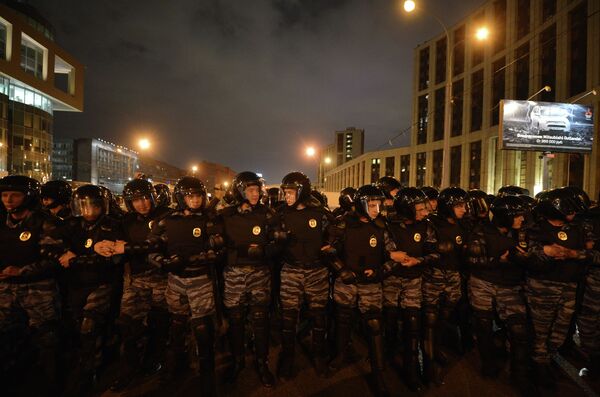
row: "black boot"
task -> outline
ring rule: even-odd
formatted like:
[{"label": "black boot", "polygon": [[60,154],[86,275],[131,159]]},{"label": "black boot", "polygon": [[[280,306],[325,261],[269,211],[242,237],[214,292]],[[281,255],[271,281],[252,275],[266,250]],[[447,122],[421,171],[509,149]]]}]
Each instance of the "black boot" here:
[{"label": "black boot", "polygon": [[173,315],[171,318],[171,322],[169,332],[169,341],[168,348],[166,352],[165,363],[165,368],[160,379],[161,386],[165,386],[173,382],[176,378],[185,359],[185,342],[187,331],[187,316],[177,315]]},{"label": "black boot", "polygon": [[419,336],[421,331],[420,320],[420,312],[416,309],[405,309],[403,312],[404,349],[403,370],[406,384],[409,389],[414,392],[419,390],[421,387],[420,377],[419,352]]},{"label": "black boot", "polygon": [[534,397],[538,395],[538,392],[531,380],[530,372],[530,351],[528,341],[528,337],[526,319],[524,318],[520,321],[507,324],[508,328],[511,354],[511,381],[521,396],[528,397]]},{"label": "black boot", "polygon": [[268,363],[269,339],[269,326],[268,307],[264,306],[254,306],[251,310],[251,314],[254,337],[254,342],[257,371],[261,382],[264,386],[269,388],[273,386],[275,382],[275,380],[269,368]]},{"label": "black boot", "polygon": [[171,316],[169,312],[163,309],[156,308],[151,310],[148,315],[149,340],[146,349],[146,353],[142,364],[145,375],[152,375],[165,368],[166,351],[169,337],[169,331],[171,320]]},{"label": "black boot", "polygon": [[351,321],[353,312],[353,308],[337,304],[335,312],[335,317],[336,325],[335,323],[336,337],[336,356],[329,364],[329,371],[335,372],[342,368],[346,360],[346,350],[349,343],[350,342],[352,326]]},{"label": "black boot", "polygon": [[54,396],[58,394],[58,389],[56,385],[57,373],[57,349],[58,345],[57,326],[55,323],[46,323],[35,330],[32,336],[32,344],[38,348],[39,356],[38,362],[41,373],[39,388],[41,395]]},{"label": "black boot", "polygon": [[439,385],[443,383],[441,372],[438,361],[436,358],[436,354],[439,347],[439,338],[437,334],[438,328],[438,322],[437,307],[426,308],[424,316],[423,339],[423,351],[424,379],[426,383],[433,383]]},{"label": "black boot", "polygon": [[198,350],[198,366],[201,383],[201,396],[206,397],[212,397],[217,395],[216,386],[215,364],[214,345],[214,324],[212,318],[207,316],[197,320],[192,320],[192,326]]},{"label": "black boot", "polygon": [[369,335],[369,346],[371,370],[372,372],[374,383],[376,396],[390,396],[383,378],[383,374],[385,367],[384,350],[381,319],[376,317],[366,319],[366,328]]},{"label": "black boot", "polygon": [[278,377],[283,380],[290,380],[293,376],[293,367],[295,352],[295,345],[298,311],[296,310],[284,310],[282,313],[282,326],[281,347],[282,347],[279,359],[277,373]]},{"label": "black boot", "polygon": [[132,381],[139,367],[140,361],[140,352],[142,348],[140,341],[144,333],[145,328],[141,320],[135,320],[128,316],[123,316],[118,319],[118,323],[123,341],[123,353],[119,367],[119,377],[110,385],[110,390],[116,392],[124,390]]},{"label": "black boot", "polygon": [[493,342],[493,322],[494,314],[490,311],[475,311],[474,316],[477,345],[479,351],[481,363],[481,370],[482,376],[492,378],[497,378],[500,371],[494,360],[495,358],[494,350],[495,346]]},{"label": "black boot", "polygon": [[326,376],[327,370],[327,366],[326,359],[327,355],[326,348],[326,341],[327,319],[325,309],[321,310],[316,310],[312,311],[312,353],[314,362],[315,370],[318,376],[322,377]]},{"label": "black boot", "polygon": [[241,307],[236,307],[227,309],[227,314],[229,325],[228,336],[232,358],[232,364],[227,373],[226,380],[229,383],[234,383],[245,366],[245,310]]},{"label": "black boot", "polygon": [[386,356],[393,365],[399,365],[402,361],[399,356],[398,346],[399,344],[398,333],[399,307],[383,307],[383,315],[385,330],[385,336]]},{"label": "black boot", "polygon": [[96,320],[89,317],[84,317],[81,323],[80,330],[80,344],[77,356],[76,366],[69,378],[67,385],[66,396],[79,396],[88,394],[93,387],[96,381],[96,367],[98,366],[97,357],[99,354],[100,338],[99,327]]}]

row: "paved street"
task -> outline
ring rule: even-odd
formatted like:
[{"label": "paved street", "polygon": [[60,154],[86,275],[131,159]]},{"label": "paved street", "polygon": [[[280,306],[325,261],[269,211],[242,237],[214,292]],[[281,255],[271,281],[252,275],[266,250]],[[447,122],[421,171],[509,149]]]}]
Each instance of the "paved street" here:
[{"label": "paved street", "polygon": [[[268,389],[261,386],[251,364],[253,359],[248,355],[246,368],[236,385],[224,385],[221,390],[223,396],[240,397],[324,397],[328,396],[357,397],[372,396],[368,381],[369,364],[366,360],[366,347],[359,338],[354,338],[355,346],[364,359],[346,367],[330,378],[324,379],[317,377],[306,356],[300,352],[297,356],[297,378],[290,382],[278,382],[274,388]],[[497,397],[507,397],[519,395],[510,387],[508,371],[504,371],[498,380],[494,381],[485,379],[479,376],[478,367],[479,363],[477,353],[473,351],[462,357],[456,357],[454,363],[449,366],[445,379],[445,385],[428,388],[419,393],[411,393],[399,379],[394,370],[387,368],[386,380],[393,396],[405,396],[414,395],[435,397],[440,396],[457,397],[474,396]],[[128,392],[120,394],[105,392],[101,397],[130,397],[146,395],[164,395],[185,397],[198,395],[198,386],[194,377],[190,374],[183,377],[176,388],[170,390],[166,393],[152,393],[156,381],[149,381],[132,388]],[[589,386],[582,383],[578,385],[571,379],[575,378],[575,370],[565,359],[558,359],[561,367],[571,371],[571,377],[563,371],[555,395],[572,397],[583,396],[597,396]],[[274,372],[278,349],[272,349],[271,366]]]}]

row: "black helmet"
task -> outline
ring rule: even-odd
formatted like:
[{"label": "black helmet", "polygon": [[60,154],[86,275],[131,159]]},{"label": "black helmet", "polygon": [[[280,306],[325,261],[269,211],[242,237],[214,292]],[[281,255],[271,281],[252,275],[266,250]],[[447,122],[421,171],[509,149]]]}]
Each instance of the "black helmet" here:
[{"label": "black helmet", "polygon": [[[230,188],[226,190],[222,199],[226,205],[231,205],[235,204],[235,200],[232,189]],[[278,192],[280,191],[278,190],[280,189],[276,188]]]},{"label": "black helmet", "polygon": [[514,196],[527,195],[527,196],[530,194],[528,189],[523,188],[519,186],[511,185],[508,185],[501,187],[498,192],[497,197],[503,197],[509,195]]},{"label": "black helmet", "polygon": [[282,197],[284,197],[283,193],[284,189],[291,189],[296,190],[296,200],[293,205],[294,206],[300,203],[307,201],[311,194],[311,184],[309,178],[304,174],[300,172],[291,172],[285,176],[282,180],[280,187],[282,193]]},{"label": "black helmet", "polygon": [[472,189],[468,192],[469,206],[469,211],[472,216],[476,218],[481,217],[487,217],[489,212],[488,197],[487,193],[483,192],[482,190],[476,189]]},{"label": "black helmet", "polygon": [[246,193],[245,191],[247,187],[252,186],[259,186],[259,203],[264,193],[264,182],[263,178],[258,176],[255,172],[246,171],[238,174],[234,179],[232,185],[232,190],[235,202],[238,204],[243,204],[241,203],[247,202]]},{"label": "black helmet", "polygon": [[385,199],[385,195],[377,186],[373,185],[364,185],[357,190],[354,196],[355,209],[357,213],[366,217],[371,218],[368,214],[368,202],[375,200],[380,200],[382,206]]},{"label": "black helmet", "polygon": [[591,206],[591,202],[589,197],[587,193],[582,189],[576,186],[569,186],[562,189],[564,189],[572,194],[575,201],[579,204],[580,208],[579,212],[584,212],[588,210]]},{"label": "black helmet", "polygon": [[536,208],[536,213],[546,219],[553,220],[561,220],[566,221],[566,216],[575,214],[579,211],[580,206],[574,198],[571,192],[563,188],[558,188],[549,191],[539,196]]},{"label": "black helmet", "polygon": [[506,228],[511,228],[515,217],[520,215],[524,216],[527,210],[524,202],[520,196],[510,195],[496,198],[492,204],[490,210],[493,216],[492,221],[496,226]]},{"label": "black helmet", "polygon": [[468,200],[468,196],[467,192],[462,189],[458,187],[448,187],[441,191],[438,197],[438,203],[437,212],[442,216],[448,218],[455,218],[454,206],[462,203],[466,204]]},{"label": "black helmet", "polygon": [[[41,185],[37,180],[25,176],[15,175],[7,176],[0,179],[0,192],[11,191],[17,191],[23,193],[25,196],[22,204],[16,208],[9,211],[9,213],[17,213],[27,209],[34,209],[39,205]],[[1,207],[4,207],[3,203]]]},{"label": "black helmet", "polygon": [[155,185],[154,186],[156,193],[156,206],[160,208],[169,207],[171,203],[171,193],[168,185],[160,183]]},{"label": "black helmet", "polygon": [[414,187],[407,187],[399,190],[394,199],[394,207],[398,215],[403,218],[414,220],[416,215],[415,208],[416,204],[427,204],[428,198],[422,190]]},{"label": "black helmet", "polygon": [[328,200],[326,195],[321,192],[317,190],[312,190],[310,193],[310,195],[314,198],[324,207],[328,207]]},{"label": "black helmet", "polygon": [[339,201],[339,205],[343,210],[348,211],[352,211],[353,209],[354,201],[354,196],[356,193],[356,189],[352,187],[347,187],[340,191]]},{"label": "black helmet", "polygon": [[91,206],[99,207],[101,210],[101,214],[109,214],[110,200],[112,196],[107,194],[108,189],[98,186],[92,184],[81,186],[74,191],[71,204],[73,216],[83,216],[84,212]]},{"label": "black helmet", "polygon": [[429,186],[425,186],[421,188],[421,189],[426,196],[427,196],[428,200],[437,200],[439,195],[439,191],[435,187]]},{"label": "black helmet", "polygon": [[41,186],[41,191],[40,198],[49,198],[54,201],[49,205],[45,208],[52,209],[57,207],[60,205],[67,205],[71,202],[72,190],[71,186],[68,182],[61,180],[55,180],[47,182]]},{"label": "black helmet", "polygon": [[183,176],[176,184],[174,190],[174,197],[177,203],[178,209],[181,210],[189,209],[185,201],[184,197],[187,195],[198,194],[203,197],[202,204],[200,208],[196,211],[200,211],[205,208],[207,199],[207,193],[204,185],[198,178],[190,176]]},{"label": "black helmet", "polygon": [[124,214],[124,210],[121,207],[117,198],[111,191],[111,190],[104,186],[99,185],[98,188],[100,188],[104,196],[108,199],[109,207],[109,214],[116,217],[120,217]]},{"label": "black helmet", "polygon": [[377,181],[375,185],[382,191],[387,199],[395,199],[391,193],[394,190],[403,188],[399,181],[394,178],[390,176],[383,176]]},{"label": "black helmet", "polygon": [[134,179],[126,184],[123,190],[123,196],[127,210],[130,212],[134,212],[133,201],[137,199],[149,199],[152,205],[152,209],[156,208],[157,204],[157,194],[155,189],[153,185],[148,181],[144,179]]},{"label": "black helmet", "polygon": [[275,208],[278,204],[280,201],[280,189],[276,187],[272,187],[268,189],[267,190],[267,194],[264,199],[264,204],[270,208]]}]

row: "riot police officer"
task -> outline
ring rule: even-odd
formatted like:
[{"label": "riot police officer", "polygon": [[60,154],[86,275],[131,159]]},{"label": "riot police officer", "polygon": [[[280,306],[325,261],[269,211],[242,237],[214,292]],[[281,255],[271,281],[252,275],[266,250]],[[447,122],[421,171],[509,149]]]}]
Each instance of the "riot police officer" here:
[{"label": "riot police officer", "polygon": [[261,203],[264,187],[264,180],[253,172],[245,171],[235,177],[231,187],[235,204],[225,208],[221,211],[227,254],[226,264],[223,272],[224,286],[224,303],[229,323],[229,335],[231,352],[233,356],[233,364],[228,375],[228,380],[233,383],[245,365],[245,332],[246,306],[249,306],[253,332],[257,371],[261,382],[266,387],[274,386],[274,378],[268,366],[269,330],[269,309],[271,293],[271,277],[266,254],[272,249],[270,244],[274,237],[276,219],[273,211]]},{"label": "riot police officer", "polygon": [[568,190],[560,188],[552,190],[541,196],[537,208],[538,215],[542,218],[531,230],[531,244],[530,253],[532,258],[529,262],[527,277],[526,293],[534,330],[533,359],[536,366],[537,381],[540,386],[546,388],[554,387],[555,377],[550,365],[552,356],[566,339],[573,314],[575,310],[577,286],[585,274],[587,255],[585,251],[587,244],[593,241],[592,233],[574,220],[579,207]]},{"label": "riot police officer", "polygon": [[384,219],[379,215],[384,203],[385,197],[379,188],[372,185],[365,185],[357,190],[354,199],[356,212],[347,214],[337,226],[344,230],[335,245],[337,259],[332,262],[333,271],[337,274],[334,285],[334,299],[336,306],[336,338],[337,356],[330,364],[330,369],[334,371],[339,369],[345,360],[344,354],[351,337],[351,320],[354,307],[358,308],[368,336],[371,368],[375,380],[376,394],[387,395],[388,391],[382,376],[385,366],[383,352],[383,331],[381,315],[383,295],[381,282],[385,263],[389,261],[388,251],[394,250],[394,245],[388,235]]},{"label": "riot police officer", "polygon": [[466,240],[467,232],[460,222],[467,213],[467,194],[463,189],[456,187],[450,187],[441,191],[438,197],[437,214],[430,217],[436,231],[438,242],[438,251],[441,256],[437,264],[425,270],[423,276],[424,325],[425,377],[428,382],[441,383],[441,374],[439,365],[446,365],[447,358],[442,350],[441,341],[442,333],[456,338],[456,328],[452,323],[453,312],[462,295],[460,269],[462,261],[463,244]]},{"label": "riot police officer", "polygon": [[437,245],[437,239],[433,227],[428,219],[428,211],[427,198],[421,190],[413,187],[407,187],[399,190],[394,199],[394,206],[398,219],[388,224],[389,232],[397,251],[391,253],[391,257],[397,264],[394,269],[383,281],[383,309],[385,324],[385,335],[389,353],[393,356],[397,353],[398,337],[398,318],[402,318],[403,326],[404,360],[395,360],[403,362],[403,370],[406,383],[411,390],[417,390],[419,386],[419,366],[418,354],[421,329],[422,281],[422,273],[425,268],[434,264],[439,260],[439,255],[436,251]]},{"label": "riot police officer", "polygon": [[[40,185],[38,181],[24,176],[8,176],[0,179],[1,206],[6,215],[0,224],[0,335],[2,339],[0,353],[3,367],[14,359],[7,354],[11,347],[17,345],[18,335],[8,340],[4,339],[14,327],[15,313],[24,313],[27,324],[32,333],[32,344],[38,349],[41,377],[41,389],[38,393],[51,395],[55,394],[56,374],[57,324],[58,317],[55,277],[55,263],[42,253],[45,243],[50,242],[57,227],[56,219],[38,210],[40,197]],[[10,386],[11,379],[3,379],[5,386]]]},{"label": "riot police officer", "polygon": [[69,379],[67,395],[82,395],[92,386],[96,370],[100,363],[96,359],[100,354],[99,348],[103,343],[102,337],[109,318],[113,296],[113,289],[117,275],[121,274],[123,255],[116,252],[115,244],[123,246],[124,242],[121,226],[117,220],[108,216],[110,204],[108,198],[100,187],[92,185],[80,186],[74,193],[71,206],[74,217],[67,219],[61,238],[53,248],[57,252],[62,252],[58,259],[64,270],[69,291],[68,300],[69,310],[79,331],[79,346],[76,366]]},{"label": "riot police officer", "polygon": [[168,185],[161,183],[154,185],[156,193],[156,208],[163,208],[161,207],[169,208],[171,205],[171,193]]},{"label": "riot police officer", "polygon": [[179,179],[173,193],[177,203],[177,210],[153,224],[152,240],[160,242],[161,250],[149,256],[151,263],[169,274],[166,292],[166,300],[172,316],[170,334],[170,348],[167,365],[167,381],[173,379],[180,358],[185,349],[185,338],[188,319],[190,323],[196,343],[203,396],[216,395],[214,342],[215,322],[220,319],[217,299],[219,294],[215,267],[217,262],[217,252],[222,246],[221,230],[216,215],[208,205],[206,189],[200,180],[194,177],[188,176]]},{"label": "riot police officer", "polygon": [[278,213],[283,230],[287,236],[282,254],[283,264],[281,271],[282,341],[282,349],[278,367],[278,376],[282,379],[290,379],[293,375],[293,366],[297,323],[304,296],[307,302],[309,316],[312,321],[312,349],[316,371],[320,375],[325,375],[325,339],[327,326],[325,309],[328,300],[329,286],[329,271],[326,265],[321,259],[321,250],[327,243],[326,234],[327,228],[332,221],[330,213],[317,201],[311,195],[311,186],[309,178],[301,172],[291,172],[284,177],[280,186],[286,205]]},{"label": "riot police officer", "polygon": [[427,196],[430,215],[434,215],[437,211],[437,202],[439,194],[439,193],[438,189],[431,186],[424,186],[420,188],[425,194]]},{"label": "riot police officer", "polygon": [[338,198],[339,207],[333,211],[333,217],[337,218],[346,214],[346,213],[354,211],[353,198],[356,192],[356,189],[352,187],[346,187],[340,191],[339,200]]},{"label": "riot police officer", "polygon": [[71,216],[71,212],[69,208],[72,194],[72,188],[68,182],[60,180],[55,180],[44,183],[41,188],[41,197],[43,208],[48,211],[53,215],[63,219],[65,219]]},{"label": "riot police officer", "polygon": [[528,392],[530,383],[528,377],[529,367],[528,363],[529,357],[526,309],[522,288],[528,247],[527,235],[523,228],[526,210],[523,202],[518,196],[507,195],[497,198],[492,204],[491,209],[493,217],[491,224],[487,222],[479,224],[473,229],[469,237],[466,258],[470,268],[470,277],[468,281],[470,302],[473,309],[477,343],[481,359],[483,376],[496,377],[501,369],[497,364],[494,352],[493,334],[494,310],[507,327],[511,350],[511,374],[516,386],[523,392]]},{"label": "riot police officer", "polygon": [[[118,379],[111,386],[111,390],[116,391],[124,389],[131,381],[141,363],[141,352],[145,352],[145,359],[155,361],[152,366],[162,362],[169,326],[169,316],[165,296],[167,285],[167,277],[160,270],[148,263],[147,256],[155,247],[148,239],[153,225],[169,214],[170,210],[166,205],[159,206],[156,190],[148,180],[136,178],[125,185],[123,195],[128,212],[122,221],[126,244],[113,247],[118,253],[127,255],[128,268],[124,278],[124,286],[118,322],[123,340],[123,357]],[[141,342],[147,334],[149,341],[145,345]]]}]

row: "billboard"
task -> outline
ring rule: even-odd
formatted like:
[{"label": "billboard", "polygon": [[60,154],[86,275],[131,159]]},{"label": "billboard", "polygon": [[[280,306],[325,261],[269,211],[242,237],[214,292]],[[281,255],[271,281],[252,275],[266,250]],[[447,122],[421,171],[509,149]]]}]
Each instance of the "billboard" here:
[{"label": "billboard", "polygon": [[593,141],[594,126],[592,105],[587,105],[517,100],[502,100],[500,104],[500,134],[499,145],[501,149],[545,151],[550,152],[576,152],[580,153],[591,152]]}]

